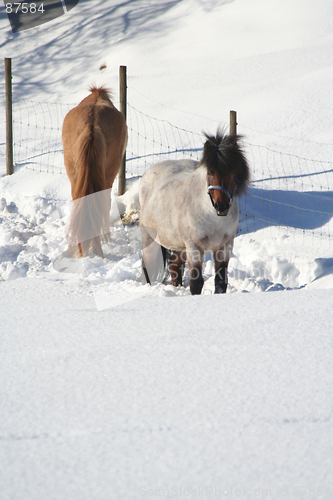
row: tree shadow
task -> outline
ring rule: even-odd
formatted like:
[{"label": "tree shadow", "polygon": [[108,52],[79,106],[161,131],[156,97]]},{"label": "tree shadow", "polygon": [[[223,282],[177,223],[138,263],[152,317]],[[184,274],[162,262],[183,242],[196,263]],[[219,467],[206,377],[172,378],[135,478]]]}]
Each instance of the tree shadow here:
[{"label": "tree shadow", "polygon": [[[15,94],[20,95],[23,91],[26,98],[29,94],[32,80],[34,94],[37,84],[41,91],[48,92],[54,84],[61,80],[67,89],[78,84],[83,67],[85,72],[90,60],[96,61],[96,47],[104,48],[106,43],[111,46],[136,37],[149,37],[151,33],[165,30],[172,26],[172,21],[166,20],[164,14],[184,0],[166,0],[147,2],[141,2],[141,0],[124,0],[110,5],[101,3],[98,10],[89,11],[89,0],[79,0],[79,5],[72,11],[74,16],[61,15],[64,11],[60,9],[58,13],[64,19],[72,19],[65,26],[60,36],[52,37],[45,36],[45,40],[35,46],[31,59],[34,64],[27,64],[27,56],[21,64],[19,53],[16,59],[16,66],[21,65],[20,81],[15,84]],[[44,64],[47,60],[49,69],[54,68],[52,81],[41,76],[36,80],[30,69],[38,64]],[[0,45],[2,49],[13,43],[18,43],[20,32],[13,34]],[[59,77],[57,70],[61,62],[64,67],[70,61],[70,70],[65,77],[61,71]],[[56,10],[59,6],[59,0],[49,0],[53,10],[52,19],[56,18]],[[70,2],[75,0],[66,0],[70,8]],[[72,24],[77,19],[74,28]],[[73,28],[75,32],[75,39],[73,35]],[[21,24],[20,20],[15,22]]]}]

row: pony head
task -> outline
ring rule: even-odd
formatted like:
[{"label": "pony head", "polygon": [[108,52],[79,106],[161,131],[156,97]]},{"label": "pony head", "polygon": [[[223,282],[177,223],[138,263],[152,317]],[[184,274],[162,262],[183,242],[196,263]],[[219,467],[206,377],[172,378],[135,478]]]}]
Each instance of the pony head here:
[{"label": "pony head", "polygon": [[211,199],[214,208],[219,216],[226,216],[233,201],[234,195],[240,196],[244,193],[249,183],[250,176],[247,161],[241,147],[238,142],[242,136],[234,135],[227,135],[218,129],[216,136],[205,134],[206,140],[200,165],[204,165],[207,170],[208,193]]}]

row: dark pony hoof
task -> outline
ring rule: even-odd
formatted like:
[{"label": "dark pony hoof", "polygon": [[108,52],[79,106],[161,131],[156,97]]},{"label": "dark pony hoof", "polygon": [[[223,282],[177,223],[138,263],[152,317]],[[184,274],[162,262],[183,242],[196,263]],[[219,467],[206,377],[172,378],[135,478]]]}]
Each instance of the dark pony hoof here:
[{"label": "dark pony hoof", "polygon": [[203,287],[204,281],[205,280],[201,277],[198,278],[190,281],[190,290],[192,295],[200,295]]}]

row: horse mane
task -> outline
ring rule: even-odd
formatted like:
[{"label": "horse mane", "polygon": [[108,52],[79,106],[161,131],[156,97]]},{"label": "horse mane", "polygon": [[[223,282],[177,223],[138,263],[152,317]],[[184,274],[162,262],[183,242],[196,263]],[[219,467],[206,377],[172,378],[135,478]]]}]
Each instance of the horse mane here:
[{"label": "horse mane", "polygon": [[218,129],[216,136],[204,134],[207,140],[204,145],[203,155],[200,164],[205,166],[212,173],[217,172],[224,176],[228,174],[235,174],[238,180],[237,193],[238,197],[245,192],[250,180],[250,173],[247,161],[244,153],[238,142],[243,137],[239,135],[228,135],[219,130]]}]

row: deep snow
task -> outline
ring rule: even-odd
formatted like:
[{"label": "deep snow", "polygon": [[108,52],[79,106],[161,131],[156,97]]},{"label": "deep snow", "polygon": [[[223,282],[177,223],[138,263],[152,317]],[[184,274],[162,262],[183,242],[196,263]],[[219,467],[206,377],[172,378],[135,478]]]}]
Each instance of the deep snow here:
[{"label": "deep snow", "polygon": [[85,283],[47,282],[25,279],[20,286],[20,308],[18,313],[16,292],[9,281],[2,283],[1,307],[5,312],[7,334],[2,343],[1,377],[2,381],[1,466],[2,498],[94,499],[163,497],[199,497],[198,488],[208,498],[232,496],[251,497],[294,498],[297,487],[308,498],[331,498],[327,492],[332,480],[332,290],[308,290],[254,294],[228,294],[224,297],[214,296],[168,298],[146,297],[113,309],[97,312],[93,298],[86,295]]},{"label": "deep snow", "polygon": [[[332,234],[332,74],[332,3],[328,0],[251,0],[142,0],[121,2],[82,0],[68,15],[35,29],[12,35],[5,15],[0,12],[0,55],[13,57],[14,100],[28,117],[39,101],[73,106],[85,96],[90,83],[106,83],[116,91],[119,64],[128,65],[128,95],[131,108],[200,135],[202,130],[214,132],[218,124],[226,125],[230,108],[238,111],[239,128],[251,163],[253,184],[246,199],[241,201],[240,232],[235,241],[227,296],[213,296],[213,261],[206,255],[204,268],[205,284],[203,296],[191,297],[188,287],[175,289],[169,284],[143,287],[140,282],[140,234],[138,226],[138,182],[148,163],[139,159],[133,173],[129,162],[128,192],[121,198],[113,188],[112,241],[104,259],[92,257],[77,261],[66,259],[66,236],[71,206],[69,181],[61,171],[61,154],[55,157],[55,174],[30,170],[27,162],[21,161],[13,176],[0,178],[0,270],[1,350],[0,499],[109,499],[248,496],[329,499],[333,495],[332,404],[332,298],[333,279]],[[4,173],[4,139],[0,139],[0,167]],[[118,209],[131,220],[126,224],[117,223]],[[315,161],[292,163],[287,154]],[[139,154],[130,141],[129,157]],[[282,163],[275,163],[273,151],[277,151]],[[0,130],[3,135],[4,119],[0,118]]]}]

